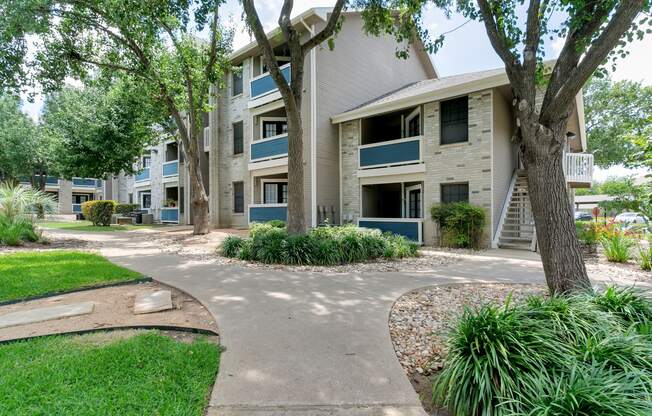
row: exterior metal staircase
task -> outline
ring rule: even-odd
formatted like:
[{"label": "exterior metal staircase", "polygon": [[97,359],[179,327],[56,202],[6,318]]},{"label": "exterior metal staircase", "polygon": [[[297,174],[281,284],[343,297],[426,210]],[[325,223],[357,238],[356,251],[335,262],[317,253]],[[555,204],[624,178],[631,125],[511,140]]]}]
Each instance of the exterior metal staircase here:
[{"label": "exterior metal staircase", "polygon": [[494,242],[498,247],[503,248],[529,250],[536,251],[536,233],[532,211],[528,194],[528,188],[526,172],[523,170],[517,170],[514,174],[508,195],[502,213],[501,218]]}]

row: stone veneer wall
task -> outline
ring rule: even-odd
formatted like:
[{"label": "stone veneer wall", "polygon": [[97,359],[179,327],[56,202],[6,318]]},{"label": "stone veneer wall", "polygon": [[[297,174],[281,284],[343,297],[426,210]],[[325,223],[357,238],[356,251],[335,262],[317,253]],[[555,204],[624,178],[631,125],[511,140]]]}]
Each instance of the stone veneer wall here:
[{"label": "stone veneer wall", "polygon": [[[439,102],[426,103],[422,108],[424,141],[423,148],[426,171],[423,175],[424,189],[424,243],[433,244],[437,242],[436,228],[429,214],[432,204],[440,202],[440,194],[441,184],[469,182],[469,202],[487,209],[487,223],[483,244],[489,246],[491,242],[492,190],[492,90],[469,94],[469,142],[446,145],[440,145],[440,131]],[[358,153],[357,149],[360,138],[360,124],[358,120],[342,123],[341,139],[342,175],[341,181],[342,199],[342,222],[355,222],[360,215],[360,181],[356,175],[358,163]],[[396,175],[397,181],[401,181],[400,175]]]}]

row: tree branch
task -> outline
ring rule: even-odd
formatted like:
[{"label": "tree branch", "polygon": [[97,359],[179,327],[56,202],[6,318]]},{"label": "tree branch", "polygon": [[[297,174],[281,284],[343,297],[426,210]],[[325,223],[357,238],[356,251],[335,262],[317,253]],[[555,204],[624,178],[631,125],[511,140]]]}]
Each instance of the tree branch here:
[{"label": "tree branch", "polygon": [[540,7],[541,5],[539,0],[531,0],[527,13],[526,36],[523,54],[523,66],[526,72],[534,74],[536,70],[536,59],[538,47],[540,39],[540,26],[541,22],[539,17],[541,12]]},{"label": "tree branch", "polygon": [[315,35],[310,38],[307,42],[302,45],[302,52],[304,55],[313,48],[320,44],[332,36],[336,28],[342,11],[346,3],[346,0],[337,0],[326,25],[324,29]]},{"label": "tree branch", "polygon": [[555,94],[550,97],[543,110],[541,117],[541,122],[550,122],[567,110],[582,87],[597,68],[606,58],[622,37],[629,29],[633,20],[642,9],[645,0],[631,0],[622,2],[600,35],[594,39],[583,58],[571,72],[565,74],[565,80]]}]

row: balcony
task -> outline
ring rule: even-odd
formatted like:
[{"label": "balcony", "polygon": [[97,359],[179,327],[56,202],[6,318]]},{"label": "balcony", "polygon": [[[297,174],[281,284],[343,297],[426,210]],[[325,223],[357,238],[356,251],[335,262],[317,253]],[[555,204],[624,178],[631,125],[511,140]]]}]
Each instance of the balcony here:
[{"label": "balcony", "polygon": [[166,223],[178,223],[179,221],[179,208],[175,207],[165,207],[161,208],[161,222]]},{"label": "balcony", "polygon": [[273,220],[278,220],[287,221],[287,204],[249,204],[249,223],[258,222],[265,222]]},{"label": "balcony", "polygon": [[412,137],[403,139],[393,140],[358,146],[358,155],[359,169],[365,169],[397,166],[402,165],[413,164],[422,162],[422,137]]},{"label": "balcony", "polygon": [[86,178],[73,178],[72,182],[74,187],[94,188],[98,186],[98,182],[96,179]]},{"label": "balcony", "polygon": [[288,155],[288,135],[286,134],[276,136],[254,141],[250,145],[250,162],[257,162],[285,157]]},{"label": "balcony", "polygon": [[584,153],[564,153],[563,167],[567,181],[572,188],[591,188],[593,177],[593,155]]},{"label": "balcony", "polygon": [[173,160],[175,161],[171,161],[163,163],[163,177],[167,177],[178,176],[178,172],[179,168],[178,160]]},{"label": "balcony", "polygon": [[364,228],[378,229],[383,232],[390,232],[399,235],[401,235],[410,240],[421,243],[422,241],[422,234],[423,222],[421,218],[364,218],[362,217],[358,219],[358,226]]},{"label": "balcony", "polygon": [[82,211],[81,204],[77,204],[73,203],[72,206],[72,212],[75,213],[81,213]]},{"label": "balcony", "polygon": [[138,173],[136,174],[135,179],[136,182],[141,182],[146,181],[150,179],[150,168],[148,167],[142,170]]},{"label": "balcony", "polygon": [[[269,73],[265,73],[253,78],[250,82],[250,99],[253,100],[277,91],[277,87],[276,84]],[[289,84],[291,75],[290,64],[286,64],[282,66],[281,65],[280,69],[285,79]]]}]

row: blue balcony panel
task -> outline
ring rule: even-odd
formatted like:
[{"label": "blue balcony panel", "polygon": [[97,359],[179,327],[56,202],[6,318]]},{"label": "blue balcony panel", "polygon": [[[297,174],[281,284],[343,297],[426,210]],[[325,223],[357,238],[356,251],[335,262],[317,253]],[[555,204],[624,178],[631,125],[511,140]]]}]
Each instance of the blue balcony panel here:
[{"label": "blue balcony panel", "polygon": [[72,211],[75,213],[81,213],[82,211],[81,204],[72,204]]},{"label": "blue balcony panel", "polygon": [[253,206],[249,208],[249,223],[258,222],[265,222],[273,220],[278,220],[287,221],[287,206],[272,206],[268,207],[260,206]]},{"label": "blue balcony panel", "polygon": [[48,176],[46,179],[46,184],[49,185],[58,185],[59,183],[59,179],[58,177]]},{"label": "blue balcony panel", "polygon": [[73,186],[82,187],[96,187],[98,182],[94,179],[88,178],[73,178]]},{"label": "blue balcony panel", "polygon": [[287,135],[271,140],[267,140],[257,143],[255,140],[251,145],[251,160],[253,161],[261,159],[266,159],[283,156],[288,154],[288,136]]},{"label": "blue balcony panel", "polygon": [[[265,75],[265,76],[255,79],[250,82],[250,93],[251,99],[253,99],[277,90],[277,86],[270,74]],[[288,65],[282,68],[281,67],[281,72],[288,83],[289,83],[291,78],[291,74],[290,65]]]},{"label": "blue balcony panel", "polygon": [[381,220],[367,220],[359,220],[359,227],[366,228],[378,229],[384,232],[389,232],[406,237],[408,239],[420,243],[419,234],[421,223],[417,222],[392,221],[387,219]]},{"label": "blue balcony panel", "polygon": [[360,148],[360,168],[375,166],[392,165],[408,162],[414,162],[420,160],[420,138],[415,138],[414,140],[377,146]]},{"label": "blue balcony panel", "polygon": [[145,168],[135,176],[135,181],[142,181],[149,180],[150,178],[150,168]]},{"label": "blue balcony panel", "polygon": [[173,176],[178,175],[178,161],[173,161],[175,162],[167,162],[163,164],[163,176]]},{"label": "blue balcony panel", "polygon": [[168,208],[162,208],[161,213],[161,221],[163,222],[167,222],[178,223],[179,219],[179,210],[180,209],[176,208],[166,207]]}]

